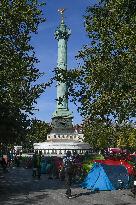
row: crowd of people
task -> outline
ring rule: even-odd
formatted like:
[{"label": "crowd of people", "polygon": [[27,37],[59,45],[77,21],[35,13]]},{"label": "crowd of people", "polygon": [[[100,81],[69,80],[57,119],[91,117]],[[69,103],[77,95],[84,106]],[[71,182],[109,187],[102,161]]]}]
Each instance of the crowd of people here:
[{"label": "crowd of people", "polygon": [[0,151],[0,164],[4,172],[6,172],[9,170],[7,169],[13,166],[19,167],[20,165],[20,164],[22,157],[22,153],[20,152],[18,152],[13,149],[8,149],[5,151],[4,152],[1,148]]},{"label": "crowd of people", "polygon": [[76,153],[72,156],[71,152],[69,151],[67,151],[66,156],[62,157],[64,158],[56,157],[45,157],[40,151],[39,153],[36,151],[33,156],[32,161],[32,177],[36,177],[40,179],[41,174],[44,173],[48,175],[48,179],[58,179],[63,180],[65,181],[66,191],[65,195],[69,198],[71,198],[72,197],[71,192],[71,185],[72,181],[79,180],[85,175],[85,173],[82,169],[80,156]]},{"label": "crowd of people", "polygon": [[[35,152],[32,156],[26,157],[26,160],[23,159],[21,151],[20,153],[14,151],[16,150],[7,150],[6,154],[1,151],[3,150],[0,150],[0,164],[4,172],[8,171],[8,168],[15,166],[18,167],[31,168],[32,170],[32,177],[40,179],[41,178],[41,174],[47,174],[49,180],[58,179],[59,179],[65,182],[66,191],[65,195],[69,198],[72,198],[71,187],[72,182],[80,182],[84,179],[87,174],[86,170],[83,167],[83,162],[87,157],[87,153],[83,156],[81,156],[75,152],[72,156],[71,151],[67,151],[66,155],[64,157],[50,156],[45,156],[39,151],[40,152],[36,151]],[[133,186],[131,190],[135,197],[136,195],[136,183],[135,186]],[[105,160],[106,158],[109,155],[106,155]],[[134,178],[134,181],[136,181],[136,178]],[[112,157],[114,156],[109,156]]]},{"label": "crowd of people", "polygon": [[[32,163],[33,171],[32,176],[40,178],[42,172],[48,174],[48,179],[52,179],[57,178],[65,181],[66,192],[65,194],[69,199],[73,197],[71,193],[71,184],[76,181],[81,182],[83,178],[84,179],[87,174],[83,168],[82,163],[82,162],[86,156],[79,156],[76,152],[73,156],[70,151],[67,151],[66,156],[62,157],[64,158],[52,157],[44,157],[41,152],[35,152],[34,156],[33,154]],[[132,194],[133,192],[134,198],[136,195],[136,176],[133,176],[132,184],[131,189]],[[122,156],[123,160],[125,156],[126,160],[127,158],[124,154],[122,155],[118,155],[116,160],[120,160]],[[108,159],[112,159],[116,158],[116,155],[114,156],[109,155],[110,158]],[[106,160],[107,158],[107,154],[105,159]]]}]

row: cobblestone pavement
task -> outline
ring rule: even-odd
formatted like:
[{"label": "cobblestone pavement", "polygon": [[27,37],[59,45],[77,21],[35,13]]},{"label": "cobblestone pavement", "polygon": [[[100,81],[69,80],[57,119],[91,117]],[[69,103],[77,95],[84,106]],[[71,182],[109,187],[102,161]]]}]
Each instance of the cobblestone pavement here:
[{"label": "cobblestone pavement", "polygon": [[131,195],[130,190],[107,191],[103,191],[96,193],[90,191],[79,187],[74,185],[72,188],[72,193],[77,195],[77,197],[72,199],[68,199],[64,196],[65,190],[64,186],[64,182],[57,179],[49,180],[46,175],[42,175],[40,180],[32,178],[32,169],[17,168],[13,168],[8,171],[10,172],[3,174],[5,175],[0,175],[0,205],[136,205],[136,200]]}]

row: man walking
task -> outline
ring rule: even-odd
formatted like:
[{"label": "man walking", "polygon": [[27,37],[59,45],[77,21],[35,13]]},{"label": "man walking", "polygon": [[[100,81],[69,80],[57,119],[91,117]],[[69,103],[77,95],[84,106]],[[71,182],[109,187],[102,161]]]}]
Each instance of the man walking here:
[{"label": "man walking", "polygon": [[72,198],[71,191],[71,186],[73,174],[73,164],[74,166],[73,161],[73,157],[72,159],[71,152],[69,151],[67,151],[67,153],[63,160],[64,167],[65,179],[66,192],[65,194],[69,199]]},{"label": "man walking", "polygon": [[39,153],[37,157],[37,173],[39,180],[41,176],[41,166],[42,152],[40,150]]},{"label": "man walking", "polygon": [[36,177],[37,173],[37,156],[38,152],[36,150],[33,156],[32,163],[33,161],[33,171],[32,176],[35,177]]}]

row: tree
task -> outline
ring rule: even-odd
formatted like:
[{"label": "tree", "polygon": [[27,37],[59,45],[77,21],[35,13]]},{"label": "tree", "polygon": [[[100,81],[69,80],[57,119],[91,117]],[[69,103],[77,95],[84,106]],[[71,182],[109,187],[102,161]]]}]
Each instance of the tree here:
[{"label": "tree", "polygon": [[44,142],[45,142],[45,141],[47,138],[47,134],[50,133],[51,129],[52,129],[50,125],[47,123],[43,121],[35,119],[32,119],[31,122],[30,127],[26,136],[24,143],[28,148],[28,146],[32,148],[33,147],[33,143]]},{"label": "tree", "polygon": [[1,142],[5,143],[6,145],[9,144],[13,145],[14,144],[20,145],[21,142],[23,142],[23,138],[24,138],[27,132],[27,128],[29,125],[30,121],[24,113],[19,112],[19,110],[11,105],[6,103],[0,105],[0,137]]},{"label": "tree", "polygon": [[97,118],[97,121],[91,122],[89,120],[85,121],[84,126],[84,133],[85,141],[89,143],[92,148],[97,149],[103,149],[109,147],[119,147],[124,149],[135,150],[136,146],[136,129],[134,125],[135,124],[129,123],[119,124],[113,123],[109,124],[103,123],[99,120]]},{"label": "tree", "polygon": [[80,103],[79,110],[84,118],[90,118],[91,120],[100,119],[107,122],[111,120],[116,119],[120,124],[123,121],[128,120],[132,117],[136,116],[136,42],[136,0],[127,1],[129,0],[102,0],[99,4],[92,7],[88,7],[85,16],[85,26],[90,43],[83,48],[78,54],[77,59],[83,61],[79,69],[72,70],[69,74],[66,75],[70,88],[69,93],[71,93],[75,101],[77,100]]},{"label": "tree", "polygon": [[130,149],[135,150],[136,146],[136,128],[130,124],[123,124],[123,125],[117,128],[117,146],[123,148],[130,148],[128,149],[132,150]]},{"label": "tree", "polygon": [[45,84],[37,84],[36,82],[38,78],[42,75],[36,67],[37,59],[35,56],[34,48],[31,44],[31,39],[32,33],[37,33],[38,25],[46,20],[43,17],[42,10],[41,8],[42,4],[39,4],[37,0],[1,0],[0,7],[1,28],[0,31],[1,36],[0,39],[1,46],[0,59],[0,66],[1,64],[0,73],[0,124],[1,140],[8,142],[12,141],[12,142],[16,141],[17,137],[21,136],[23,137],[26,131],[29,121],[27,120],[28,115],[32,114],[34,109],[34,103],[36,103],[36,100],[43,91]]},{"label": "tree", "polygon": [[113,124],[107,125],[107,124],[102,122],[98,119],[95,121],[91,121],[93,122],[87,121],[85,121],[84,124],[84,130],[83,128],[84,133],[85,141],[88,142],[93,149],[99,149],[97,150],[103,149],[107,147],[116,147],[117,143],[117,139],[116,128]]}]

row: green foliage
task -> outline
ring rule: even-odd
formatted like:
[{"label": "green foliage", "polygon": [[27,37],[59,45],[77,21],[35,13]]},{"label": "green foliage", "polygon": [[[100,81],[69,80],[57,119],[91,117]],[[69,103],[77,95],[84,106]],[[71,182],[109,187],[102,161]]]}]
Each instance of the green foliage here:
[{"label": "green foliage", "polygon": [[84,125],[84,131],[85,141],[89,143],[90,144],[92,148],[100,150],[108,147],[121,147],[119,148],[134,150],[136,147],[136,130],[133,124],[121,124],[123,125],[116,124],[112,124],[108,125],[105,123],[95,121],[90,123],[87,123],[87,121]]},{"label": "green foliage", "polygon": [[28,131],[28,133],[25,139],[25,142],[24,143],[26,144],[27,148],[28,146],[33,147],[33,143],[44,142],[45,142],[45,141],[47,138],[47,134],[50,133],[51,129],[51,126],[45,122],[40,120],[34,119],[32,119],[30,127]]},{"label": "green foliage", "polygon": [[79,111],[86,118],[90,118],[91,120],[100,119],[104,121],[114,118],[120,123],[124,120],[129,120],[129,118],[134,117],[136,113],[136,39],[136,0],[127,1],[129,0],[102,0],[99,4],[92,7],[88,7],[85,16],[85,26],[90,43],[83,48],[78,54],[77,59],[81,60],[82,64],[79,69],[72,70],[68,76],[66,76],[69,82],[69,86],[72,86],[69,91],[76,102],[77,99],[80,104]]},{"label": "green foliage", "polygon": [[14,144],[21,145],[21,142],[23,142],[23,138],[24,138],[27,132],[27,128],[29,125],[29,120],[25,114],[21,113],[21,111],[15,107],[14,107],[10,104],[4,103],[0,103],[0,138],[1,142],[5,143],[6,145],[10,144],[12,145]]},{"label": "green foliage", "polygon": [[17,138],[24,137],[29,122],[26,115],[32,114],[36,100],[43,91],[44,85],[40,85],[36,84],[36,80],[42,75],[39,71],[35,66],[38,61],[35,55],[34,49],[30,42],[32,33],[36,33],[38,28],[39,24],[45,21],[43,17],[41,7],[37,0],[1,0],[0,15],[1,22],[0,35],[1,33],[0,42],[1,46],[0,53],[0,114],[0,127],[1,141],[6,141],[6,143],[15,142]]},{"label": "green foliage", "polygon": [[94,160],[103,160],[104,158],[102,155],[98,154],[94,155],[89,155],[87,161],[86,159],[83,163],[83,169],[88,173],[92,167],[94,163]]},{"label": "green foliage", "polygon": [[83,164],[82,166],[83,168],[86,172],[87,174],[89,172],[93,165],[93,162],[89,161],[84,163]]},{"label": "green foliage", "polygon": [[116,128],[112,125],[108,125],[104,123],[100,122],[98,120],[90,123],[88,123],[86,122],[84,126],[84,133],[85,141],[89,143],[92,148],[97,149],[102,149],[108,147],[116,147],[117,136],[116,135]]},{"label": "green foliage", "polygon": [[135,151],[136,147],[136,129],[131,126],[128,124],[129,125],[125,125],[121,127],[118,127],[117,130],[117,146],[123,148],[127,148],[134,149]]}]

